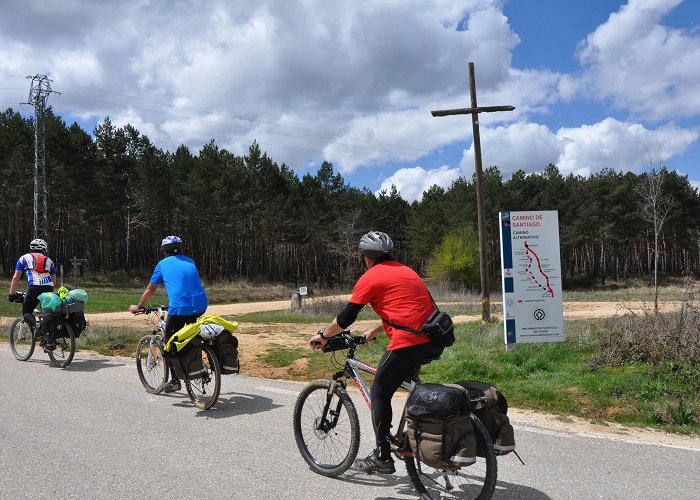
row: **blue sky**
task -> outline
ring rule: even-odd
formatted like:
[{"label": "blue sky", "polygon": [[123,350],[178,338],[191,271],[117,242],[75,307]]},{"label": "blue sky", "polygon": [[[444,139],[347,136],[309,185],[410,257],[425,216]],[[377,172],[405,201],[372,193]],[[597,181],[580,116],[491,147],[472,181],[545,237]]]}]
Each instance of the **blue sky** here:
[{"label": "blue sky", "polygon": [[471,128],[468,116],[432,118],[429,111],[469,105],[467,64],[475,62],[478,105],[515,105],[516,111],[481,115],[483,165],[497,165],[506,179],[519,168],[531,174],[554,162],[564,174],[588,175],[604,168],[641,173],[650,159],[661,159],[700,188],[700,2],[692,0],[433,0],[378,0],[366,2],[312,0],[136,2],[5,0],[0,21],[0,106],[32,111],[26,104],[29,87],[26,75],[47,74],[60,95],[52,95],[49,102],[68,124],[77,121],[89,132],[108,115],[118,127],[130,122],[158,146],[171,151],[182,143],[197,151],[210,140],[240,155],[256,139],[275,161],[286,163],[300,175],[315,171],[323,160],[331,161],[350,184],[375,191],[395,185],[406,200],[418,199],[434,183],[447,188],[460,175],[471,177],[474,167]]}]

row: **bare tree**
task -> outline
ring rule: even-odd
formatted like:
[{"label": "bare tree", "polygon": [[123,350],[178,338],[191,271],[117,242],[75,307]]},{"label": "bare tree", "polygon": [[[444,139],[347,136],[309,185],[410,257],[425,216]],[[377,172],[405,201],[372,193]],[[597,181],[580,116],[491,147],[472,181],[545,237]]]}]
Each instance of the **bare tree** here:
[{"label": "bare tree", "polygon": [[640,184],[634,189],[640,197],[640,206],[644,220],[652,224],[654,233],[654,247],[653,251],[654,273],[653,277],[654,287],[654,311],[658,314],[658,298],[659,294],[658,281],[659,238],[665,221],[668,215],[677,204],[671,195],[663,192],[664,180],[667,172],[663,150],[659,147],[653,149],[645,147],[644,162],[648,171],[643,175]]}]

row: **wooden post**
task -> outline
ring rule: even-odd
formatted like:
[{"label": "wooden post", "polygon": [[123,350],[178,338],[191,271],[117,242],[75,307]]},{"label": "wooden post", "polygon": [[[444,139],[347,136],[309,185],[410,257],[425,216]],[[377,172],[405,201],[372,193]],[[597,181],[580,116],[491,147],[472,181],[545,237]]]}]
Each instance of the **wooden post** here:
[{"label": "wooden post", "polygon": [[77,271],[80,266],[87,262],[87,259],[81,258],[77,258],[77,256],[74,256],[70,261],[72,265],[73,275],[73,288],[76,289],[77,287]]},{"label": "wooden post", "polygon": [[485,207],[483,191],[483,176],[478,114],[482,112],[513,111],[515,106],[502,106],[478,107],[477,103],[474,70],[474,62],[469,62],[469,73],[471,108],[431,111],[432,117],[454,115],[471,114],[474,146],[476,179],[478,226],[480,253],[480,268],[482,311],[482,322],[491,322],[488,271],[488,250],[485,219]]}]

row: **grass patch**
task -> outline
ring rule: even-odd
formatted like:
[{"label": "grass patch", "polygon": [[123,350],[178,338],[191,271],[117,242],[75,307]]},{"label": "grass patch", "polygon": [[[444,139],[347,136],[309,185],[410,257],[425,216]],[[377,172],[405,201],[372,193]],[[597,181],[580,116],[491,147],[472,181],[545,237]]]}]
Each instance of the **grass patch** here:
[{"label": "grass patch", "polygon": [[[126,311],[131,304],[137,303],[145,288],[149,278],[145,278],[140,285],[134,279],[111,286],[106,280],[80,281],[78,287],[87,291],[89,299],[86,305],[86,313]],[[202,283],[207,293],[210,304],[240,303],[262,301],[290,299],[293,287],[279,284],[261,284],[243,280],[232,282]],[[0,317],[10,317],[19,316],[21,305],[3,300],[0,304]],[[152,304],[168,304],[168,299],[163,287],[159,286],[150,302]],[[0,289],[9,290],[9,280],[0,281]],[[24,280],[18,289],[22,291],[27,288]]]},{"label": "grass patch", "polygon": [[309,357],[309,351],[306,349],[287,349],[282,346],[278,346],[270,349],[259,357],[261,361],[262,361],[268,365],[278,368],[288,366],[300,359],[307,358]]},{"label": "grass patch", "polygon": [[[321,313],[305,310],[292,310],[290,309],[278,311],[262,311],[233,316],[235,321],[253,323],[286,323],[299,324],[328,323],[342,310],[343,305],[332,314]],[[370,308],[366,307],[359,314],[357,320],[378,320],[377,316]]]},{"label": "grass patch", "polygon": [[427,382],[453,382],[463,379],[483,380],[498,386],[505,394],[511,405],[522,408],[573,415],[595,421],[602,420],[631,425],[646,425],[684,433],[700,433],[700,369],[695,363],[634,363],[616,367],[600,365],[595,343],[585,336],[586,322],[566,322],[566,329],[572,332],[563,343],[520,344],[512,346],[506,351],[503,344],[501,326],[483,326],[477,323],[457,326],[457,343],[445,351],[441,359],[424,367],[422,377]]},{"label": "grass patch", "polygon": [[82,333],[77,343],[78,350],[89,350],[97,352],[104,355],[113,356],[125,356],[129,357],[134,356],[140,339],[147,333],[147,330],[128,327],[107,327],[95,325],[90,325],[86,331]]}]

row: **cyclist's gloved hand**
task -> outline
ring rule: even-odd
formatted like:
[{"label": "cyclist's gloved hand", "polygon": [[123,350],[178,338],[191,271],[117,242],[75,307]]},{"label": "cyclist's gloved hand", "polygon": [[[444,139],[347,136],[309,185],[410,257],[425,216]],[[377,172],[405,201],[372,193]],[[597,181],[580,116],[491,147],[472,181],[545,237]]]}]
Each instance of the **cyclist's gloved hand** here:
[{"label": "cyclist's gloved hand", "polygon": [[16,302],[17,300],[17,295],[15,294],[8,294],[8,301],[11,302]]}]

